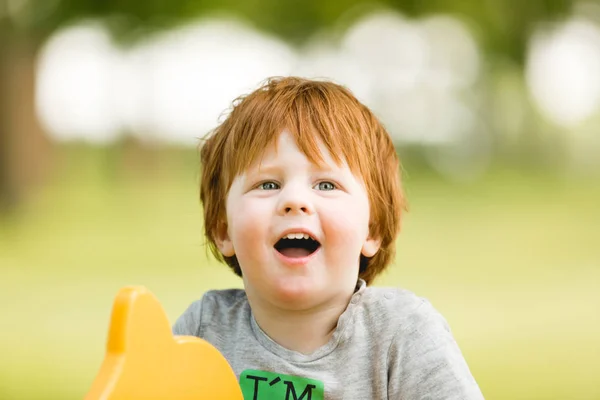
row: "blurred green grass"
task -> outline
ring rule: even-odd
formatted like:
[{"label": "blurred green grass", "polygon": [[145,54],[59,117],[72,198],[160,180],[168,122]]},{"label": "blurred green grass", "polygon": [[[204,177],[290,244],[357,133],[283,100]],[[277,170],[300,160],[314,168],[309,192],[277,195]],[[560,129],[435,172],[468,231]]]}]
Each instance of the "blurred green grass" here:
[{"label": "blurred green grass", "polygon": [[[428,299],[445,315],[487,399],[600,399],[600,181],[499,169],[474,183],[453,183],[407,168],[405,183],[410,205],[399,241],[396,262],[375,284],[403,286]],[[157,295],[172,321],[207,289],[240,286],[241,282],[225,267],[210,260],[203,245],[201,212],[198,201],[195,151],[174,150],[136,158],[106,150],[74,147],[59,150],[60,164],[46,186],[16,213],[1,220],[0,235],[0,321],[0,399],[79,399],[86,393],[102,361],[112,302],[119,288],[131,284],[145,285]]]}]

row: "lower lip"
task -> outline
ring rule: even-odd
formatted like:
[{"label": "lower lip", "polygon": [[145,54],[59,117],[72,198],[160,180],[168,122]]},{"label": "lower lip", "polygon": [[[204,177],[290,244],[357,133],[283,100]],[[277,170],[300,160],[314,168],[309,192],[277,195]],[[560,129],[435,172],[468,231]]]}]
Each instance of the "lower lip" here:
[{"label": "lower lip", "polygon": [[319,247],[318,249],[309,255],[304,257],[288,257],[284,255],[275,249],[273,250],[278,258],[284,263],[293,266],[301,266],[305,265],[318,254],[322,247]]}]

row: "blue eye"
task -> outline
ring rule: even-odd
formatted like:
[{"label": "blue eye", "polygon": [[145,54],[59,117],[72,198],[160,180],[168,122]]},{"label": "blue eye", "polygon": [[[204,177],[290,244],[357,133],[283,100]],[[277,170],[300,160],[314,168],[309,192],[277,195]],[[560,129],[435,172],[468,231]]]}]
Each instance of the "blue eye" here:
[{"label": "blue eye", "polygon": [[258,185],[258,188],[262,190],[274,190],[279,189],[279,185],[276,183],[272,181],[266,181],[268,182],[264,182]]},{"label": "blue eye", "polygon": [[330,191],[336,189],[335,183],[334,185],[333,183],[326,181],[322,181],[324,182],[320,182],[315,186],[319,189],[317,190]]}]

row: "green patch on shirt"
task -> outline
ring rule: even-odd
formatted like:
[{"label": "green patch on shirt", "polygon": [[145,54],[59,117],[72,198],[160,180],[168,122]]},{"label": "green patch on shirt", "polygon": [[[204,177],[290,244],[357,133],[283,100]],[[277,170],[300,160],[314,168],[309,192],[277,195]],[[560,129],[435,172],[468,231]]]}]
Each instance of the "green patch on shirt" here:
[{"label": "green patch on shirt", "polygon": [[240,384],[244,400],[324,400],[324,386],[323,382],[317,380],[301,377],[256,370],[244,370],[240,377]]}]

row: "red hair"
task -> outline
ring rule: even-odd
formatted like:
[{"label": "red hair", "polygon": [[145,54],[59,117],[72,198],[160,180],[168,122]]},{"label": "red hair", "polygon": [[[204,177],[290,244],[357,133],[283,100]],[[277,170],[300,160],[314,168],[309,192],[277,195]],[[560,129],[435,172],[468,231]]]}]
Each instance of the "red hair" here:
[{"label": "red hair", "polygon": [[405,202],[400,183],[400,167],[398,157],[388,132],[370,110],[356,99],[348,89],[332,82],[311,80],[294,77],[270,78],[258,89],[246,96],[236,99],[228,116],[203,142],[200,152],[202,168],[201,173],[200,196],[204,209],[205,233],[210,250],[218,259],[227,263],[237,275],[241,276],[241,270],[236,257],[225,257],[217,249],[216,240],[221,229],[226,229],[226,197],[234,178],[262,156],[265,149],[274,144],[282,131],[287,130],[295,139],[298,146],[310,161],[318,164],[324,161],[318,145],[322,142],[336,163],[346,162],[353,173],[364,182],[369,199],[370,209],[370,236],[381,240],[381,248],[371,259],[361,255],[359,277],[370,283],[391,261],[395,253],[395,241],[400,229],[401,217]]}]

